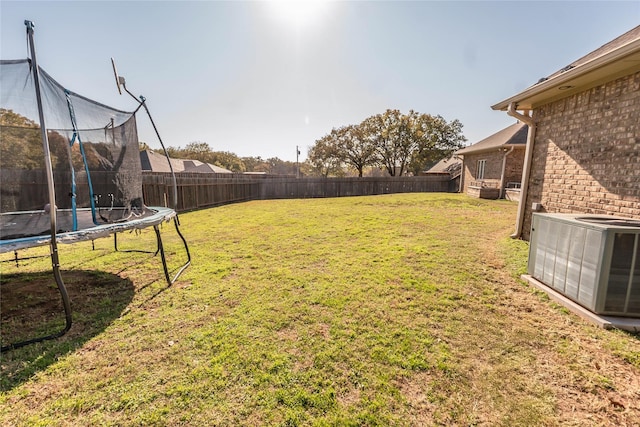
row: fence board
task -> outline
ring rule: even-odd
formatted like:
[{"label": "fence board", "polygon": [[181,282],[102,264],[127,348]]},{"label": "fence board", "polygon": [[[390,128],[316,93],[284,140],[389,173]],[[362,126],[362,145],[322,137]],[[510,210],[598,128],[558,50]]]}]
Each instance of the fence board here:
[{"label": "fence board", "polygon": [[[186,211],[225,204],[251,200],[281,199],[288,198],[314,198],[370,195],[415,192],[450,192],[449,177],[440,175],[408,177],[320,178],[296,178],[292,176],[223,174],[175,173],[178,189],[177,211]],[[173,206],[173,187],[170,173],[150,172],[143,172],[143,191],[145,203],[150,206]]]}]

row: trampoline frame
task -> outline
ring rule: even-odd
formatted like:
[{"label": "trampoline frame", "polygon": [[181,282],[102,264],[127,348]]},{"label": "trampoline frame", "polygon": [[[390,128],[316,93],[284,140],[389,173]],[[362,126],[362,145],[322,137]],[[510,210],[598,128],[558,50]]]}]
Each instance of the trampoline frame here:
[{"label": "trampoline frame", "polygon": [[[34,33],[34,25],[32,21],[25,20],[29,48],[31,55],[32,67],[44,154],[48,190],[49,206],[53,207],[48,214],[51,221],[50,233],[46,235],[33,236],[3,240],[0,240],[0,253],[14,251],[16,263],[18,261],[17,250],[46,245],[49,246],[54,278],[61,297],[65,316],[65,326],[59,331],[46,335],[10,344],[0,347],[0,353],[35,343],[58,338],[66,334],[72,326],[72,313],[70,300],[60,270],[60,262],[58,252],[58,243],[68,244],[83,241],[93,240],[114,234],[114,248],[117,252],[117,233],[130,230],[147,228],[152,226],[155,232],[157,247],[154,256],[160,254],[165,279],[169,288],[191,263],[191,256],[187,242],[180,230],[177,209],[177,187],[176,178],[168,154],[143,97],[137,98],[127,90],[122,79],[122,84],[128,94],[132,96],[139,104],[136,112],[143,106],[152,124],[169,164],[173,180],[174,194],[173,207],[145,207],[155,213],[150,215],[121,222],[98,224],[88,228],[76,230],[75,203],[74,204],[74,231],[57,232],[57,219],[55,197],[55,185],[48,139],[44,118],[38,66],[35,52]],[[174,223],[175,229],[183,244],[186,254],[186,262],[178,268],[172,277],[168,267],[160,229],[161,223],[170,221]],[[91,199],[91,213],[95,221],[95,207]],[[70,106],[71,120],[74,121],[73,113]]]}]

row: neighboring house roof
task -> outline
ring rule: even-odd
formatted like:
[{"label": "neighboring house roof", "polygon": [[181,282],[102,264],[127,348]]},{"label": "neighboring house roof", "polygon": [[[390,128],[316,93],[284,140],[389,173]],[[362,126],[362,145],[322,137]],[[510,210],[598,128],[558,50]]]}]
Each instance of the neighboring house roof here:
[{"label": "neighboring house roof", "polygon": [[[170,172],[171,170],[164,154],[156,153],[150,150],[145,150],[140,152],[140,157],[142,169],[143,171],[166,172]],[[180,172],[184,170],[184,166],[182,161],[175,159],[170,159],[174,172]]]},{"label": "neighboring house roof", "polygon": [[432,173],[447,173],[454,174],[460,170],[462,162],[460,159],[450,156],[452,157],[445,158],[441,160],[432,167],[426,171],[427,174]]},{"label": "neighboring house roof", "polygon": [[[196,160],[180,159],[169,158],[174,172],[216,173],[233,173],[225,168],[223,168]],[[142,170],[146,171],[161,172],[169,172],[171,171],[165,155],[148,150],[140,151],[140,157]]]},{"label": "neighboring house roof", "polygon": [[525,148],[526,144],[528,130],[528,126],[524,123],[518,122],[472,145],[459,150],[454,154],[458,155],[462,155],[492,151],[500,148],[519,147]]},{"label": "neighboring house roof", "polygon": [[640,70],[640,25],[545,78],[540,79],[537,83],[518,94],[504,100],[492,106],[493,110],[506,110],[512,102],[519,110],[530,110],[544,104],[576,93],[581,92],[609,81],[613,78],[631,74]]},{"label": "neighboring house roof", "polygon": [[211,173],[231,173],[231,171],[221,167],[207,163],[201,162],[197,160],[184,160],[184,172]]}]

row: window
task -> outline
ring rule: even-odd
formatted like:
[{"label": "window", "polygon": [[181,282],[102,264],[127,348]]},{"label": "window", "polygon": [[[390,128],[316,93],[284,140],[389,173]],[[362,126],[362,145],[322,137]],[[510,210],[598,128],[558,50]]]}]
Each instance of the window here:
[{"label": "window", "polygon": [[485,175],[485,172],[486,160],[478,160],[477,164],[476,179],[479,180],[483,180]]}]

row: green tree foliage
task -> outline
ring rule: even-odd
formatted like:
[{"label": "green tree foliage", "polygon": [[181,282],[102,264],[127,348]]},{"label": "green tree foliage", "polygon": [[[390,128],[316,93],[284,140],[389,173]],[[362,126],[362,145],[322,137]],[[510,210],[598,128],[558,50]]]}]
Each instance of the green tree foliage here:
[{"label": "green tree foliage", "polygon": [[378,156],[377,161],[380,166],[385,168],[390,176],[402,175],[403,167],[406,163],[409,150],[409,147],[404,147],[402,143],[407,143],[407,138],[406,129],[403,129],[402,122],[403,117],[398,110],[387,110],[385,113],[372,116],[364,120],[361,124],[363,131],[372,141]]},{"label": "green tree foliage", "polygon": [[187,144],[184,150],[184,152],[192,156],[192,159],[198,160],[209,163],[213,155],[213,151],[207,142],[195,141]]},{"label": "green tree foliage", "polygon": [[397,110],[389,110],[367,118],[358,125],[351,125],[332,130],[329,134],[316,141],[310,152],[309,158],[314,167],[324,176],[337,172],[342,164],[346,164],[357,171],[359,176],[363,176],[363,170],[368,167],[377,166],[384,168],[390,176],[399,176],[409,172],[416,175],[428,165],[450,155],[461,146],[466,139],[462,133],[462,124],[457,120],[447,122],[443,117],[423,114],[410,110],[406,115]]},{"label": "green tree foliage", "polygon": [[340,128],[334,132],[332,130],[332,134],[336,139],[336,147],[341,156],[341,160],[346,164],[354,168],[357,172],[359,177],[362,177],[364,168],[377,162],[378,156],[375,145],[372,138],[367,135],[362,126],[349,125]]},{"label": "green tree foliage", "polygon": [[268,158],[266,162],[268,166],[268,173],[272,174],[285,175],[291,175],[296,174],[295,163],[290,162],[281,160],[277,157]]},{"label": "green tree foliage", "polygon": [[196,160],[218,166],[229,170],[233,172],[244,172],[247,170],[243,160],[234,153],[223,151],[214,151],[207,142],[195,141],[186,145],[185,148],[177,147],[167,147],[167,153],[171,158]]},{"label": "green tree foliage", "polygon": [[314,176],[313,169],[313,168],[311,164],[308,160],[303,161],[305,162],[300,162],[298,165],[299,170],[300,174],[301,177],[306,176]]},{"label": "green tree foliage", "polygon": [[338,132],[335,128],[330,134],[323,137],[315,142],[314,146],[311,147],[308,153],[308,160],[312,167],[313,173],[324,177],[326,177],[332,174],[336,174],[340,171],[342,163],[342,156],[339,150],[336,137]]},{"label": "green tree foliage", "polygon": [[269,166],[267,161],[263,159],[259,156],[255,157],[243,157],[241,158],[246,168],[246,172],[262,172],[267,173],[269,170]]},{"label": "green tree foliage", "polygon": [[413,154],[408,165],[408,170],[416,176],[425,169],[427,165],[432,165],[444,158],[448,158],[456,151],[461,148],[466,140],[462,132],[462,123],[456,119],[448,123],[443,117],[439,116],[428,116],[428,120],[425,120],[425,125],[426,137]]},{"label": "green tree foliage", "polygon": [[166,151],[169,157],[175,159],[179,158],[183,158],[180,156],[183,154],[183,150],[179,147],[174,147],[168,146],[170,147],[166,147]]},{"label": "green tree foliage", "polygon": [[40,127],[33,121],[10,110],[4,109],[0,109],[0,166],[4,169],[25,169],[27,170],[44,168],[44,158]]},{"label": "green tree foliage", "polygon": [[284,161],[276,157],[265,159],[259,157],[243,157],[242,159],[246,167],[246,172],[261,172],[269,174],[291,175],[295,175],[297,167],[295,162]]},{"label": "green tree foliage", "polygon": [[241,158],[234,153],[225,151],[217,151],[213,153],[213,160],[212,164],[219,166],[237,173],[246,172],[246,167]]},{"label": "green tree foliage", "polygon": [[[44,152],[40,127],[37,123],[11,110],[0,108],[0,168],[5,169],[21,169],[25,170],[44,169]],[[69,170],[69,155],[75,163],[82,165],[82,160],[79,154],[75,155],[69,149],[69,141],[66,137],[55,131],[47,131],[51,161],[53,170]]]},{"label": "green tree foliage", "polygon": [[292,175],[296,174],[297,167],[296,162],[284,161],[276,157],[267,159],[259,157],[239,157],[235,153],[226,151],[213,151],[208,143],[196,141],[188,144],[183,148],[167,147],[167,152],[171,158],[196,160],[222,167],[236,173],[249,172],[263,172],[269,174]]}]

